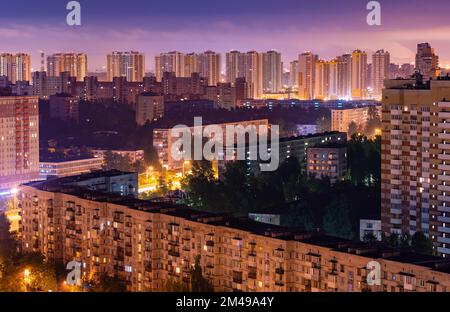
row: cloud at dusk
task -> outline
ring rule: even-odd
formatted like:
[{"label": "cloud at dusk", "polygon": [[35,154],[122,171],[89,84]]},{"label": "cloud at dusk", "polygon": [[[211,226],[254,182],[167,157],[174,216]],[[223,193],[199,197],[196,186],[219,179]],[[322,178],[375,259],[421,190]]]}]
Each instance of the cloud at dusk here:
[{"label": "cloud at dusk", "polygon": [[[285,65],[303,51],[310,50],[318,54],[321,58],[330,59],[337,55],[351,51],[357,48],[365,50],[369,53],[383,48],[391,52],[393,62],[413,62],[417,42],[428,41],[435,47],[443,65],[450,63],[450,27],[445,21],[434,18],[425,19],[423,12],[430,9],[423,1],[410,0],[382,1],[382,26],[367,26],[366,21],[366,0],[327,1],[317,0],[312,3],[303,0],[257,1],[242,1],[231,0],[221,3],[203,0],[189,1],[173,1],[169,4],[162,4],[155,1],[128,0],[126,5],[121,1],[80,1],[82,8],[82,27],[70,27],[65,24],[65,0],[38,1],[25,0],[18,3],[12,2],[9,12],[0,12],[0,41],[4,51],[22,51],[31,53],[33,67],[39,66],[39,50],[47,53],[71,51],[88,53],[90,70],[100,70],[106,63],[106,53],[115,50],[136,50],[146,53],[147,70],[153,70],[153,56],[158,53],[173,50],[185,52],[212,50],[224,53],[232,49],[261,51],[276,49],[282,53]],[[435,10],[450,8],[450,2],[437,0],[432,3]],[[34,11],[28,7],[34,5]],[[425,14],[432,17],[436,15]]]}]

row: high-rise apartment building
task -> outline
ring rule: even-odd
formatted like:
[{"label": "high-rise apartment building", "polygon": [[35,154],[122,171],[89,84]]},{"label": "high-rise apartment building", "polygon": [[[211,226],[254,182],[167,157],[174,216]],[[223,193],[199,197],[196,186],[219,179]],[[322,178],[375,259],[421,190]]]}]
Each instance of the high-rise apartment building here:
[{"label": "high-rise apartment building", "polygon": [[125,77],[128,82],[142,81],[145,75],[145,55],[139,52],[130,51],[132,52],[113,52],[107,55],[107,77],[108,81],[112,81],[116,77]]},{"label": "high-rise apartment building", "polygon": [[314,98],[317,99],[323,100],[324,99],[328,99],[329,83],[329,78],[330,74],[329,69],[330,69],[329,64],[327,61],[322,60],[318,60],[315,64],[314,92]]},{"label": "high-rise apartment building", "polygon": [[156,77],[157,81],[162,81],[165,72],[169,72],[174,73],[175,77],[191,77],[193,73],[198,73],[201,77],[206,79],[209,86],[216,86],[221,80],[221,73],[222,65],[221,54],[213,51],[206,51],[203,53],[192,53],[184,54],[180,52],[174,51],[173,52],[163,53],[155,57],[155,61]]},{"label": "high-rise apartment building", "polygon": [[31,76],[30,67],[30,55],[22,53],[12,54],[8,53],[0,54],[0,76],[6,76],[11,83],[14,84],[18,81],[30,81]]},{"label": "high-rise apartment building", "polygon": [[[176,51],[172,51],[167,53],[162,53],[155,57],[155,70],[156,78],[158,82],[162,81],[162,78],[165,72],[173,72],[176,77],[186,77],[185,72],[186,72],[185,63],[185,56],[183,53]],[[196,67],[197,64],[194,53],[188,58],[190,66],[188,70],[194,72],[198,71]],[[190,73],[187,77],[190,77]]]},{"label": "high-rise apartment building", "polygon": [[276,51],[272,50],[262,54],[263,70],[263,89],[264,93],[276,93],[281,91],[282,87],[282,68],[281,53]]},{"label": "high-rise apartment building", "polygon": [[298,89],[298,74],[299,76],[298,65],[299,64],[298,60],[293,60],[295,61],[290,62],[290,68],[289,75],[290,73],[289,82],[289,86],[294,89]]},{"label": "high-rise apartment building", "polygon": [[439,57],[435,54],[435,50],[431,47],[429,43],[419,43],[417,46],[417,51],[415,63],[416,69],[423,76],[424,82],[430,79],[435,78],[439,75]]},{"label": "high-rise apartment building", "polygon": [[247,86],[247,95],[251,98],[260,98],[263,93],[263,54],[255,51],[251,51],[244,53],[237,51],[231,51],[226,54],[226,73],[227,81],[234,84],[238,78],[245,78]]},{"label": "high-rise apartment building", "polygon": [[315,76],[315,65],[318,59],[318,56],[310,52],[306,52],[299,55],[298,66],[298,95],[301,100],[309,100],[314,98]]},{"label": "high-rise apartment building", "polygon": [[450,80],[442,78],[426,84],[418,83],[415,79],[405,80],[388,80],[383,93],[382,121],[383,123],[382,146],[381,189],[382,229],[384,233],[413,234],[417,231],[421,231],[431,239],[437,254],[444,257],[450,257],[450,97]]},{"label": "high-rise apartment building", "polygon": [[248,87],[248,95],[253,98],[260,98],[263,93],[263,61],[262,54],[255,51],[248,51],[245,56],[245,77]]},{"label": "high-rise apartment building", "polygon": [[82,53],[56,53],[47,57],[47,75],[51,77],[55,77],[59,76],[62,72],[68,72],[71,77],[76,77],[76,81],[83,81],[87,75],[88,71],[88,59],[86,54]]},{"label": "high-rise apartment building", "polygon": [[339,95],[339,61],[336,59],[334,59],[328,62],[329,79],[328,77],[328,99],[331,100],[335,100],[340,98]]},{"label": "high-rise apartment building", "polygon": [[337,81],[338,83],[338,99],[351,99],[351,75],[352,69],[351,71],[352,61],[351,54],[346,54],[337,57],[338,75]]},{"label": "high-rise apartment building", "polygon": [[389,52],[383,50],[379,50],[374,53],[372,57],[372,65],[371,69],[372,73],[371,74],[373,93],[373,98],[380,100],[382,95],[382,91],[384,84],[384,79],[389,79],[390,75],[390,56]]},{"label": "high-rise apartment building", "polygon": [[227,82],[229,82],[233,84],[235,83],[236,79],[245,77],[245,53],[242,53],[234,50],[227,53],[226,54],[226,78]]},{"label": "high-rise apartment building", "polygon": [[356,50],[352,53],[351,64],[351,98],[357,100],[366,98],[367,94],[367,56],[366,52],[360,50]]},{"label": "high-rise apartment building", "polygon": [[221,80],[221,73],[222,65],[221,54],[211,51],[207,51],[197,55],[197,64],[198,72],[202,78],[206,78],[209,86],[216,86]]},{"label": "high-rise apartment building", "polygon": [[10,189],[15,187],[22,183],[37,179],[39,174],[39,131],[38,98],[29,96],[7,96],[5,97],[0,97],[0,189]]}]

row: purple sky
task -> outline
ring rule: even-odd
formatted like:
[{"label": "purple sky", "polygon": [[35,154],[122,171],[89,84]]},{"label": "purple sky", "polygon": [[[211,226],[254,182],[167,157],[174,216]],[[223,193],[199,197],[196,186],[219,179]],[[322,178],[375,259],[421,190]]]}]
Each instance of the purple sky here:
[{"label": "purple sky", "polygon": [[24,0],[16,1],[2,0],[8,2],[6,10],[0,10],[0,52],[24,51],[32,54],[32,64],[35,70],[39,68],[39,50],[46,53],[61,52],[84,52],[88,54],[90,70],[97,70],[105,66],[107,53],[114,50],[136,50],[146,53],[147,70],[152,70],[154,66],[153,58],[156,53],[172,50],[187,52],[199,52],[209,49],[224,53],[232,49],[245,51],[254,49],[260,51],[275,49],[282,52],[285,65],[303,51],[310,50],[318,54],[321,58],[329,59],[357,48],[365,50],[369,53],[383,48],[391,52],[393,62],[413,62],[417,42],[428,41],[435,47],[443,66],[450,64],[450,25],[444,12],[450,12],[450,0],[380,0],[382,7],[382,26],[368,26],[366,20],[368,0],[228,0],[224,1],[210,0],[174,0],[168,1],[146,0],[80,0],[82,7],[82,27],[70,27],[65,24],[67,0]]}]

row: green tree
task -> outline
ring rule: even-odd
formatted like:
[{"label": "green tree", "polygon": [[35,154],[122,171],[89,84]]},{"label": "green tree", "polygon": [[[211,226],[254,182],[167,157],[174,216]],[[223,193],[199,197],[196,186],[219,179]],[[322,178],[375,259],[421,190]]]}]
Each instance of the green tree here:
[{"label": "green tree", "polygon": [[412,236],[411,241],[411,246],[413,250],[414,251],[418,253],[433,255],[433,245],[431,240],[425,236],[422,232],[418,231]]},{"label": "green tree", "polygon": [[345,199],[341,198],[341,199],[334,200],[326,207],[325,212],[323,218],[323,228],[328,235],[345,238],[349,238],[349,240],[353,236],[348,204]]},{"label": "green tree", "polygon": [[187,202],[195,208],[210,211],[217,210],[218,201],[216,195],[216,181],[214,177],[214,173],[211,162],[204,160],[200,161],[194,161],[192,165],[191,172],[182,182],[182,184],[187,194],[188,198]]},{"label": "green tree", "polygon": [[208,279],[203,276],[202,269],[200,264],[201,256],[197,255],[195,259],[195,263],[193,268],[191,272],[191,290],[194,292],[211,292],[214,290],[212,285]]},{"label": "green tree", "polygon": [[364,131],[364,134],[371,137],[375,135],[376,129],[381,129],[382,124],[380,114],[379,116],[378,110],[376,106],[370,106],[368,109],[368,117]]},{"label": "green tree", "polygon": [[95,292],[124,292],[127,290],[125,281],[121,278],[115,275],[116,276],[111,276],[105,273],[100,273],[95,276],[94,277],[92,281],[90,282],[92,286],[90,290],[90,291]]}]

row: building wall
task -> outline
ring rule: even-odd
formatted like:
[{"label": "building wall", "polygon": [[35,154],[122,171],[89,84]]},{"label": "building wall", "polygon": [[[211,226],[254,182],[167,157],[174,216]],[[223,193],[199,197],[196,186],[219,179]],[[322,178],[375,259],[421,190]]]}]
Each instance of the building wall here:
[{"label": "building wall", "polygon": [[55,162],[39,162],[40,174],[40,178],[45,179],[49,177],[62,177],[78,175],[91,172],[97,170],[101,170],[103,165],[103,160],[100,158],[90,158],[86,159],[76,160],[71,161]]},{"label": "building wall", "polygon": [[141,126],[145,124],[147,121],[151,122],[159,118],[163,117],[164,113],[164,97],[160,95],[151,95],[141,94],[137,96],[136,111],[136,123]]},{"label": "building wall", "polygon": [[[173,144],[177,142],[181,137],[172,129],[153,129],[153,145],[156,149],[159,160],[162,166],[168,168],[169,170],[178,169],[182,169],[185,160],[177,160],[172,157],[171,151]],[[261,120],[254,120],[217,124],[222,130],[222,136],[217,139],[225,146],[227,141],[226,132],[226,126],[241,126],[245,128],[252,125],[256,126],[257,133],[259,133],[259,126],[265,126],[268,130],[268,120],[265,119]],[[203,135],[204,128],[208,125],[202,125],[204,126],[188,127],[190,133],[200,133]],[[192,151],[194,147],[194,143],[192,143]]]},{"label": "building wall", "polygon": [[[21,238],[24,251],[40,251],[50,260],[61,260],[65,263],[75,260],[83,263],[83,276],[90,277],[96,272],[105,272],[119,275],[126,280],[130,291],[150,291],[163,290],[166,280],[189,282],[189,273],[197,255],[201,255],[202,272],[212,283],[216,291],[342,291],[445,291],[450,289],[450,279],[448,274],[425,267],[369,256],[364,255],[364,249],[346,249],[344,243],[339,250],[309,243],[308,236],[296,236],[287,240],[282,232],[255,233],[221,221],[219,217],[207,216],[198,211],[181,211],[176,208],[160,208],[143,205],[132,208],[116,203],[96,200],[93,195],[88,199],[62,193],[53,193],[36,189],[31,186],[20,186],[19,204],[23,212]],[[377,260],[381,267],[381,286],[368,286],[366,281],[368,261]],[[405,273],[409,276],[408,284],[402,277]]]},{"label": "building wall", "polygon": [[331,109],[331,130],[334,131],[344,132],[348,133],[349,126],[353,121],[357,126],[364,127],[368,119],[368,107],[364,107],[360,108],[338,109]]},{"label": "building wall", "polygon": [[39,127],[38,98],[26,96],[13,96],[9,97],[0,97],[0,189],[11,188],[16,186],[20,183],[31,181],[38,177],[39,167]]},{"label": "building wall", "polygon": [[[431,81],[431,87],[411,87],[415,81],[407,80],[391,80],[383,92],[382,134],[381,201],[381,210],[382,230],[386,233],[400,233],[413,234],[417,231],[421,231],[433,241],[436,252],[440,255],[449,257],[450,253],[450,232],[449,205],[450,199],[447,194],[450,190],[447,185],[450,168],[447,163],[450,159],[449,143],[450,103],[443,99],[450,99],[450,80],[441,80]],[[407,89],[404,85],[411,85]]]},{"label": "building wall", "polygon": [[311,147],[307,149],[307,163],[306,167],[308,175],[312,176],[318,179],[322,179],[324,177],[329,177],[331,184],[343,179],[347,169],[347,147]]}]

